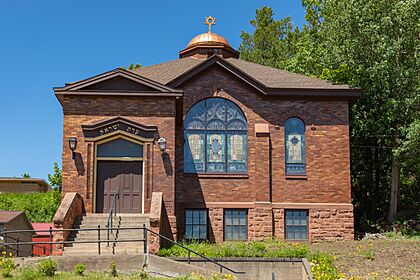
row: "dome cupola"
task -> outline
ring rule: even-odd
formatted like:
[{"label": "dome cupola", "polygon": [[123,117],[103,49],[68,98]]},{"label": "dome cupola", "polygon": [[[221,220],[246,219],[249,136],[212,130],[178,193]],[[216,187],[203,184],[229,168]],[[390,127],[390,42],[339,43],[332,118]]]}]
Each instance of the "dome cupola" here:
[{"label": "dome cupola", "polygon": [[233,49],[230,45],[226,39],[219,35],[211,32],[211,26],[215,24],[216,19],[211,16],[206,18],[205,24],[208,25],[208,32],[200,34],[194,37],[189,43],[185,49],[179,52],[179,57],[182,58],[190,56],[200,58],[207,58],[215,54],[222,56],[224,58],[231,58],[229,57],[239,58],[239,52]]}]

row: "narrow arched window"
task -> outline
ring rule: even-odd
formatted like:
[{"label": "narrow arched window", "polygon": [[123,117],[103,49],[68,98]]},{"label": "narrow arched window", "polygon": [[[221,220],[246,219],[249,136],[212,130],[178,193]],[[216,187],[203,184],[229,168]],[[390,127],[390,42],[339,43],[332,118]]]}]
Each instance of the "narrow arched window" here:
[{"label": "narrow arched window", "polygon": [[247,173],[247,124],[245,116],[239,107],[231,101],[221,98],[208,98],[197,103],[189,110],[184,123],[184,134],[185,138],[184,151],[184,172],[189,173]]},{"label": "narrow arched window", "polygon": [[286,168],[286,175],[306,175],[306,164],[305,141],[305,127],[304,123],[301,119],[294,117],[287,119],[285,126],[285,140],[286,146],[285,150]]}]

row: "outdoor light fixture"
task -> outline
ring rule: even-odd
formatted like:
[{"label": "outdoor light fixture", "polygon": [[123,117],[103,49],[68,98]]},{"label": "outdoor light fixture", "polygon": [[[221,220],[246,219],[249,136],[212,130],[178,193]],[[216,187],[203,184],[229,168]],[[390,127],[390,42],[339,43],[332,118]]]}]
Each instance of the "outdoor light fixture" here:
[{"label": "outdoor light fixture", "polygon": [[72,152],[72,159],[76,158],[75,157],[75,152],[77,145],[77,138],[75,137],[70,137],[68,140],[70,149]]},{"label": "outdoor light fixture", "polygon": [[166,139],[164,138],[159,138],[157,142],[161,151],[161,152],[165,152],[166,148]]}]

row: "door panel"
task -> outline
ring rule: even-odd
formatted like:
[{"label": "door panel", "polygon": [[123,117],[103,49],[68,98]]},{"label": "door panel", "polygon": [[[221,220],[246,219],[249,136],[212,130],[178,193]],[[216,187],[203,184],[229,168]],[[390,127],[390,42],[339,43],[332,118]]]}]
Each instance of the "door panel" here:
[{"label": "door panel", "polygon": [[119,191],[120,197],[117,207],[118,211],[124,213],[140,213],[142,209],[142,161],[98,161],[97,166],[97,197],[96,212],[101,213],[107,213],[112,205],[112,199],[115,193]]}]

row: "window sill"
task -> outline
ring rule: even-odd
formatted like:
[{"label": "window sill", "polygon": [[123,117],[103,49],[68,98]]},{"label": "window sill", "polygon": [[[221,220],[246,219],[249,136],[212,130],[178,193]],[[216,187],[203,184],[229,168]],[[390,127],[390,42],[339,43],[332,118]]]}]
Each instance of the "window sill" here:
[{"label": "window sill", "polygon": [[307,180],[307,175],[286,175],[285,178],[286,176],[286,180]]},{"label": "window sill", "polygon": [[184,173],[184,177],[190,177],[205,178],[209,178],[228,179],[248,179],[250,175],[246,174],[233,174],[235,173],[229,174],[225,173],[219,174],[213,174],[195,173]]}]

